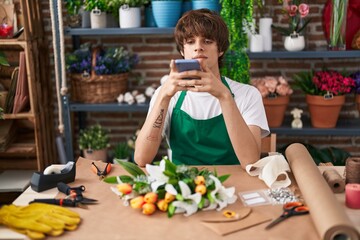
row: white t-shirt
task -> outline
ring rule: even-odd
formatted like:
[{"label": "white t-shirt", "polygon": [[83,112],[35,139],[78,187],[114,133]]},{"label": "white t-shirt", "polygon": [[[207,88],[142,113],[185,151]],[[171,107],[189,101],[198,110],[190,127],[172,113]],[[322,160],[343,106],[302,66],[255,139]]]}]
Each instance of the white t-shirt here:
[{"label": "white t-shirt", "polygon": [[[261,94],[254,86],[237,82],[225,77],[226,80],[231,90],[234,95],[234,99],[239,110],[245,122],[249,125],[255,125],[261,128],[261,136],[264,137],[270,133],[266,117]],[[209,119],[219,115],[222,113],[218,99],[206,92],[192,92],[188,91],[184,99],[181,109],[191,116],[193,119],[202,120]],[[179,98],[181,92],[179,91],[171,98],[166,116],[163,135],[164,135],[169,143],[171,117],[172,115],[173,109]],[[155,92],[150,102],[149,113],[152,109],[161,88],[161,85]]]}]

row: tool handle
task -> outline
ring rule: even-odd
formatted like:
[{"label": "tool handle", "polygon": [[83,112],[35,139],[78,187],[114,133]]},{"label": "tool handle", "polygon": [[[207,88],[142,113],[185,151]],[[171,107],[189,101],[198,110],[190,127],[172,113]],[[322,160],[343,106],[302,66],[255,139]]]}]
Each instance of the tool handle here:
[{"label": "tool handle", "polygon": [[37,202],[40,203],[44,203],[56,205],[63,206],[76,207],[76,202],[70,199],[34,199],[31,203]]},{"label": "tool handle", "polygon": [[61,192],[67,194],[65,195],[69,195],[71,190],[71,189],[72,188],[63,182],[59,182],[57,185],[58,190]]}]

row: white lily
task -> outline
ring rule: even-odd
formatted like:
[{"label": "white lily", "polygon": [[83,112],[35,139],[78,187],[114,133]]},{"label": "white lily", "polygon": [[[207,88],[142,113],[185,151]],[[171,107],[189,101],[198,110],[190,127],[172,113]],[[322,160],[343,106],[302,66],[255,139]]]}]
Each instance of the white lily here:
[{"label": "white lily", "polygon": [[158,188],[160,186],[166,184],[169,178],[165,175],[163,173],[165,170],[165,161],[163,160],[161,160],[159,166],[157,166],[149,164],[146,165],[146,171],[147,171],[149,175],[148,177],[151,182],[151,187],[153,192],[155,192]]},{"label": "white lily", "polygon": [[[201,195],[202,194],[198,193],[191,194],[191,190],[188,185],[184,182],[183,181],[179,181],[178,183],[180,188],[182,197],[183,197],[184,201],[176,201],[172,202],[172,206],[176,207],[175,213],[181,213],[185,212],[184,216],[189,216],[197,212],[198,208],[198,204],[200,203],[201,199]],[[168,184],[165,186],[165,190],[171,194],[176,196],[178,193],[172,184]]]},{"label": "white lily", "polygon": [[222,185],[219,179],[212,175],[208,176],[214,181],[215,185],[215,189],[210,193],[212,197],[218,205],[218,206],[217,210],[220,211],[221,210],[229,204],[230,204],[234,203],[237,199],[236,195],[235,194],[235,189],[234,187],[226,188]]}]

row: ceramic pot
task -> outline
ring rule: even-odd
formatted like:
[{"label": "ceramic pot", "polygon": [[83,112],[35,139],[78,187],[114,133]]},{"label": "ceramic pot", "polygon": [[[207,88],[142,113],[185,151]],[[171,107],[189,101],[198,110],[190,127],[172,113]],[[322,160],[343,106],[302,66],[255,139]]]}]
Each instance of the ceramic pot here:
[{"label": "ceramic pot", "polygon": [[356,101],[357,108],[359,112],[360,115],[360,94],[356,94],[355,99],[355,103]]},{"label": "ceramic pot", "polygon": [[289,102],[290,97],[288,96],[275,96],[277,97],[269,98],[263,98],[263,102],[265,109],[267,119],[269,127],[273,127],[274,128],[279,127],[282,125],[287,107]]},{"label": "ceramic pot", "polygon": [[141,8],[139,7],[130,7],[127,5],[122,5],[119,9],[119,18],[120,28],[134,28],[141,27]]},{"label": "ceramic pot", "polygon": [[85,158],[90,160],[99,161],[107,162],[107,149],[95,150],[90,149],[88,150],[83,150],[84,158]]},{"label": "ceramic pot", "polygon": [[308,105],[310,116],[312,126],[316,128],[334,128],[336,125],[342,107],[345,102],[345,95],[338,96],[334,96],[331,98],[327,98],[323,96],[311,95],[306,95],[306,101]]},{"label": "ceramic pot", "polygon": [[295,35],[293,35],[285,37],[284,46],[287,51],[300,51],[304,49],[305,47],[305,41],[304,36],[301,36],[297,34]]},{"label": "ceramic pot", "polygon": [[102,11],[96,8],[97,9],[93,9],[90,14],[91,26],[92,29],[102,28],[106,28],[107,22],[106,16],[106,12],[102,12]]},{"label": "ceramic pot", "polygon": [[263,52],[264,48],[263,47],[263,39],[262,35],[258,34],[253,34],[255,35],[251,35],[250,40],[250,52]]},{"label": "ceramic pot", "polygon": [[157,27],[175,27],[176,24],[181,15],[182,7],[182,1],[178,1],[175,0],[171,1],[151,1],[152,9],[153,10],[153,14]]},{"label": "ceramic pot", "polygon": [[259,23],[259,34],[262,36],[263,40],[263,50],[266,52],[272,51],[272,30],[271,26],[273,22],[272,18],[260,18]]},{"label": "ceramic pot", "polygon": [[215,11],[219,13],[221,6],[218,0],[192,0],[192,8],[193,10],[205,8],[210,10]]}]

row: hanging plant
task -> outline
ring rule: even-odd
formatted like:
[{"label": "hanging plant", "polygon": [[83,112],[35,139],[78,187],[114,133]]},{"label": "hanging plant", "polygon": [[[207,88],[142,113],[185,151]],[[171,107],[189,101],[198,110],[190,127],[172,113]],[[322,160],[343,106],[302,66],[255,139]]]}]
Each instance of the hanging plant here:
[{"label": "hanging plant", "polygon": [[249,59],[246,53],[246,47],[248,43],[247,34],[244,30],[244,26],[249,24],[252,22],[253,6],[253,0],[244,0],[240,1],[226,0],[219,0],[222,5],[221,14],[229,29],[229,37],[230,45],[228,50],[225,55],[225,66],[221,70],[221,74],[227,76],[236,81],[245,83],[249,83],[249,68],[250,66]]}]

